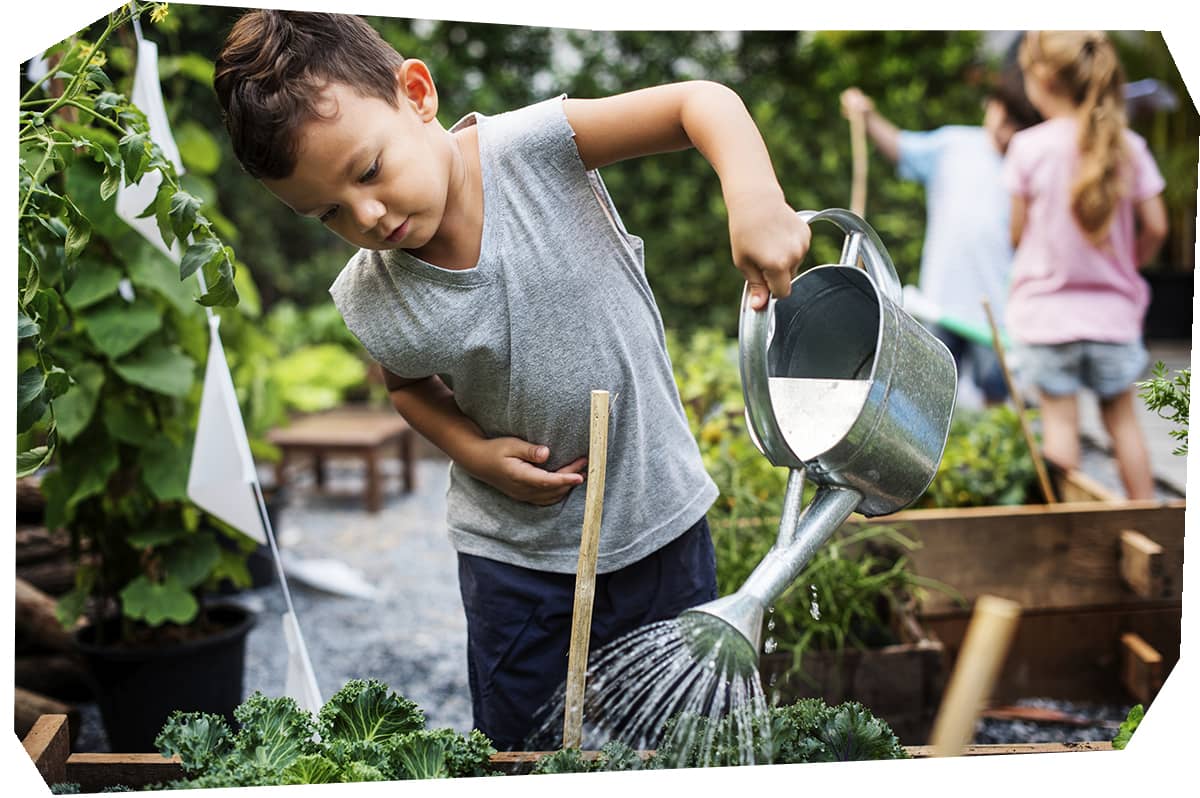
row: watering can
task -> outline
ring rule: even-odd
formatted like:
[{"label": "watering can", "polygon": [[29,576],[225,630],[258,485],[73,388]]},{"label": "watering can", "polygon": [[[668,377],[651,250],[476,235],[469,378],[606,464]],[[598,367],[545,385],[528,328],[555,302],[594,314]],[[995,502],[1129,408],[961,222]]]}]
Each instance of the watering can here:
[{"label": "watering can", "polygon": [[[889,256],[873,229],[860,217],[844,209],[799,212],[805,222],[827,221],[846,233],[839,264],[816,266],[794,277],[788,297],[771,299],[761,312],[751,308],[749,285],[743,295],[739,327],[739,357],[747,424],[755,445],[773,465],[790,468],[776,543],[736,593],[685,611],[682,616],[719,638],[728,637],[726,627],[709,623],[714,617],[740,633],[746,644],[717,644],[724,666],[745,670],[756,667],[764,612],[788,587],[819,548],[854,511],[871,517],[899,511],[920,497],[934,477],[946,443],[957,390],[957,369],[948,348],[902,309],[901,285]],[[811,503],[801,509],[805,478],[818,486]]]}]

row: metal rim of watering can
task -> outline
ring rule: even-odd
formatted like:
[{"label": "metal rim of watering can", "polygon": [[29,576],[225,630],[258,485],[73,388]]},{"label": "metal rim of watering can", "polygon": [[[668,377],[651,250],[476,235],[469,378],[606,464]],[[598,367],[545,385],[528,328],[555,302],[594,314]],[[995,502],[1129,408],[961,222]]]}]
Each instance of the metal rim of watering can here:
[{"label": "metal rim of watering can", "polygon": [[[806,465],[788,447],[774,413],[769,393],[767,351],[774,328],[776,298],[771,296],[763,309],[757,311],[750,305],[751,293],[747,282],[743,295],[739,320],[739,370],[742,383],[747,426],[754,444],[776,465],[802,469]],[[882,293],[898,307],[904,306],[901,285],[893,263],[878,235],[866,221],[851,211],[839,207],[819,211],[803,210],[796,213],[804,222],[827,221],[847,234],[839,265],[856,267],[860,256],[868,274]],[[792,279],[793,286],[803,275],[799,274]]]}]

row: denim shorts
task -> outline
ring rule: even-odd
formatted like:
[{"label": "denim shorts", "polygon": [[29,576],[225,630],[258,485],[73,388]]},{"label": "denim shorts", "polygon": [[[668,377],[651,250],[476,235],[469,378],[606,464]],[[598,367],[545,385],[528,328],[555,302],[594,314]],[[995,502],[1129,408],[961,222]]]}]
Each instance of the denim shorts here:
[{"label": "denim shorts", "polygon": [[1058,344],[1014,345],[1014,352],[1019,359],[1019,371],[1041,391],[1052,396],[1065,396],[1077,393],[1085,386],[1102,399],[1110,399],[1130,389],[1135,381],[1141,378],[1148,363],[1148,353],[1140,339],[1130,342],[1119,343],[1090,341],[1077,341]]}]

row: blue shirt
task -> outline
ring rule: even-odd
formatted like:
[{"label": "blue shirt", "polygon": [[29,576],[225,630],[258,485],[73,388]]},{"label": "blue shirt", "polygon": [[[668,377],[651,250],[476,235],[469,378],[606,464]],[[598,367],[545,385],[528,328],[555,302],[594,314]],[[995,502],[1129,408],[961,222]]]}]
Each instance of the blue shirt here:
[{"label": "blue shirt", "polygon": [[940,307],[943,316],[986,326],[988,321],[980,300],[988,298],[998,325],[1003,321],[1013,252],[1010,241],[1009,222],[1011,201],[1002,179],[1003,157],[984,128],[973,126],[945,126],[929,132],[900,131],[898,169],[901,177],[921,182],[926,188],[926,231],[920,267],[919,287],[922,294]]}]

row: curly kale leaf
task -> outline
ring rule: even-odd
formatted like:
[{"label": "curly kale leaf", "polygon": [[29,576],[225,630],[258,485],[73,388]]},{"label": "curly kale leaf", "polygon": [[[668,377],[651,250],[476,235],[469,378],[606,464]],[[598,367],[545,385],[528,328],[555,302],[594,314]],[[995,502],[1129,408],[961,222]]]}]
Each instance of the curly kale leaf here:
[{"label": "curly kale leaf", "polygon": [[442,740],[445,744],[445,755],[449,776],[453,778],[487,776],[494,774],[490,766],[490,758],[496,751],[489,738],[477,729],[473,729],[468,735],[464,736],[448,728],[429,730],[422,733],[432,738]]},{"label": "curly kale leaf", "polygon": [[303,754],[298,757],[285,768],[280,774],[279,783],[285,785],[310,784],[322,784],[342,781],[340,776],[342,769],[334,762],[323,756],[315,754]]},{"label": "curly kale leaf", "polygon": [[447,760],[449,745],[445,736],[439,733],[422,730],[402,735],[392,741],[393,760],[397,766],[398,774],[401,779],[420,779],[449,778],[451,775]]},{"label": "curly kale leaf", "polygon": [[1126,718],[1120,725],[1118,732],[1112,741],[1113,748],[1119,750],[1124,750],[1129,741],[1142,720],[1144,716],[1144,708],[1142,704],[1136,704],[1129,711]]},{"label": "curly kale leaf", "polygon": [[252,765],[274,773],[280,772],[303,754],[314,753],[315,745],[313,741],[314,723],[311,714],[297,705],[294,699],[286,696],[270,698],[257,691],[234,710],[234,715],[241,727],[234,739],[235,749],[243,760]]},{"label": "curly kale leaf", "polygon": [[580,749],[574,748],[566,748],[547,755],[538,760],[531,772],[533,774],[584,773],[594,771],[594,763],[584,758]]},{"label": "curly kale leaf", "polygon": [[393,737],[423,729],[425,724],[424,714],[415,703],[390,690],[387,685],[376,679],[352,679],[319,710],[318,729],[322,740],[342,739],[346,740],[385,741]]},{"label": "curly kale leaf", "polygon": [[643,761],[639,753],[626,744],[618,740],[611,740],[602,746],[596,760],[595,771],[622,771],[639,770],[643,768]]},{"label": "curly kale leaf", "polygon": [[167,720],[155,741],[155,746],[163,757],[179,756],[185,774],[195,775],[207,770],[230,753],[233,749],[233,735],[225,718],[219,715],[199,712],[184,712],[176,710]]},{"label": "curly kale leaf", "polygon": [[393,752],[388,742],[361,740],[335,739],[323,740],[319,747],[323,755],[344,769],[356,763],[378,770],[387,780],[400,778],[392,761]]},{"label": "curly kale leaf", "polygon": [[857,761],[881,759],[901,759],[909,757],[890,728],[884,721],[873,716],[867,708],[858,702],[849,701],[833,708],[818,728],[816,736],[824,744],[824,749],[814,761]]},{"label": "curly kale leaf", "polygon": [[343,782],[387,781],[391,779],[380,769],[360,761],[354,761],[342,768],[339,774],[339,780]]}]

